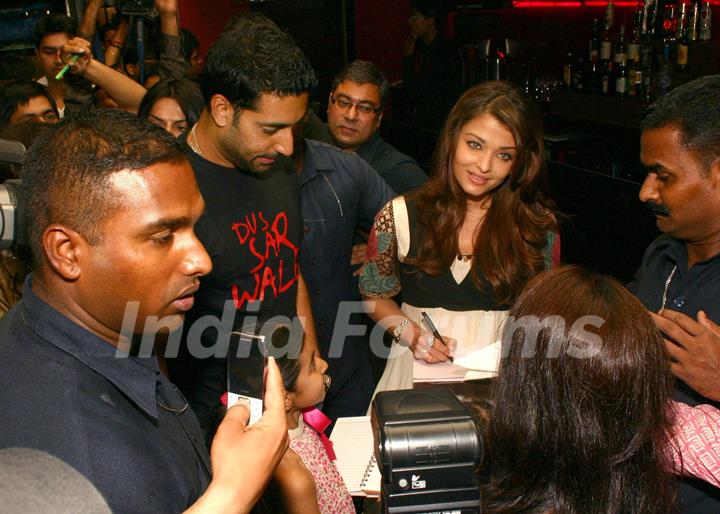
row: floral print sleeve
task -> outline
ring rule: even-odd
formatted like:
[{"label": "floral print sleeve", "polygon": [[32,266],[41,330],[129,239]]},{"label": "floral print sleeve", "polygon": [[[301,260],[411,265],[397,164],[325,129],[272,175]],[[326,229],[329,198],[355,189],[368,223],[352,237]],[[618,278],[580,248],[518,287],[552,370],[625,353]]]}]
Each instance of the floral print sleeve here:
[{"label": "floral print sleeve", "polygon": [[561,239],[559,233],[549,232],[547,236],[547,243],[544,251],[545,269],[554,269],[560,266],[561,256]]},{"label": "floral print sleeve", "polygon": [[390,298],[398,294],[401,289],[399,277],[399,264],[397,254],[397,241],[392,202],[388,202],[378,214],[375,219],[368,241],[366,258],[359,277],[359,286],[361,295],[365,298]]}]

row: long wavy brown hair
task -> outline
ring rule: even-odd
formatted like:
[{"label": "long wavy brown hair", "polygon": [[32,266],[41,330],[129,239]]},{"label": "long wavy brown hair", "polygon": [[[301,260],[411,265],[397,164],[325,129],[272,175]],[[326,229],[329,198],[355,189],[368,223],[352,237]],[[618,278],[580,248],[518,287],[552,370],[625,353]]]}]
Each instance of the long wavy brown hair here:
[{"label": "long wavy brown hair", "polygon": [[[558,230],[553,205],[547,195],[547,178],[544,161],[544,143],[541,117],[532,99],[527,97],[515,86],[507,82],[485,82],[466,91],[451,110],[440,136],[433,160],[433,172],[428,182],[409,198],[416,200],[418,221],[412,235],[418,246],[417,255],[406,261],[428,275],[436,276],[448,269],[458,253],[459,233],[466,215],[466,195],[453,175],[453,163],[460,134],[465,125],[478,116],[490,114],[507,127],[514,137],[516,156],[509,175],[501,185],[490,192],[491,205],[474,243],[473,263],[471,275],[478,288],[482,288],[481,275],[488,281],[498,302],[510,304],[530,277],[545,269],[543,250],[546,246],[548,232]],[[454,244],[443,244],[450,240]]]},{"label": "long wavy brown hair", "polygon": [[483,513],[624,514],[657,514],[673,512],[676,490],[665,451],[670,443],[674,412],[669,409],[674,384],[662,337],[643,305],[617,280],[576,267],[563,267],[536,275],[517,298],[502,334],[502,358],[493,396],[494,406],[485,439],[486,451],[481,469]]}]

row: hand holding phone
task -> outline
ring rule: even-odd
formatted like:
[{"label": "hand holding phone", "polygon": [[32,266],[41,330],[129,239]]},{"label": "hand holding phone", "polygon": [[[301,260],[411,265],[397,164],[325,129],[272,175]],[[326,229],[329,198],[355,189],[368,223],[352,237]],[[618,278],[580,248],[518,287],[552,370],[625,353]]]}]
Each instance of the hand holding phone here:
[{"label": "hand holding phone", "polygon": [[267,358],[268,354],[264,336],[244,332],[234,331],[230,342],[227,365],[227,372],[228,408],[240,403],[245,403],[250,411],[249,425],[256,423],[261,418],[263,411],[263,398],[267,368]]}]

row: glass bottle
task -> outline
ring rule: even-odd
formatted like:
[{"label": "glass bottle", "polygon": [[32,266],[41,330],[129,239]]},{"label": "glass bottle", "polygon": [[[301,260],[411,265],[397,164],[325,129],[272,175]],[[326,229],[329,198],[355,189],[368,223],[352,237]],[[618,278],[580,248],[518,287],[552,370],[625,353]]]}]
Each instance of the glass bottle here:
[{"label": "glass bottle", "polygon": [[706,41],[711,39],[712,29],[712,13],[711,6],[709,1],[703,1],[702,6],[700,12],[700,19],[699,24],[698,35],[700,40]]}]

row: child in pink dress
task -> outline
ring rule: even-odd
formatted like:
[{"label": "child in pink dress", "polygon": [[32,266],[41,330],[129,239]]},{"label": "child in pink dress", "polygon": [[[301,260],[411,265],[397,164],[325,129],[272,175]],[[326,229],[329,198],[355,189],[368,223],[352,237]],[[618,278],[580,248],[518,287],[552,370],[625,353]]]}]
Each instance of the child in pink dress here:
[{"label": "child in pink dress", "polygon": [[330,458],[319,433],[304,421],[301,411],[313,407],[324,400],[330,377],[325,374],[328,366],[315,349],[303,341],[302,350],[298,359],[283,357],[277,359],[281,370],[286,391],[285,403],[290,441],[290,446],[275,472],[274,476],[282,491],[287,512],[302,514],[318,513],[323,514],[354,514],[355,511],[351,497],[339,473]]}]

